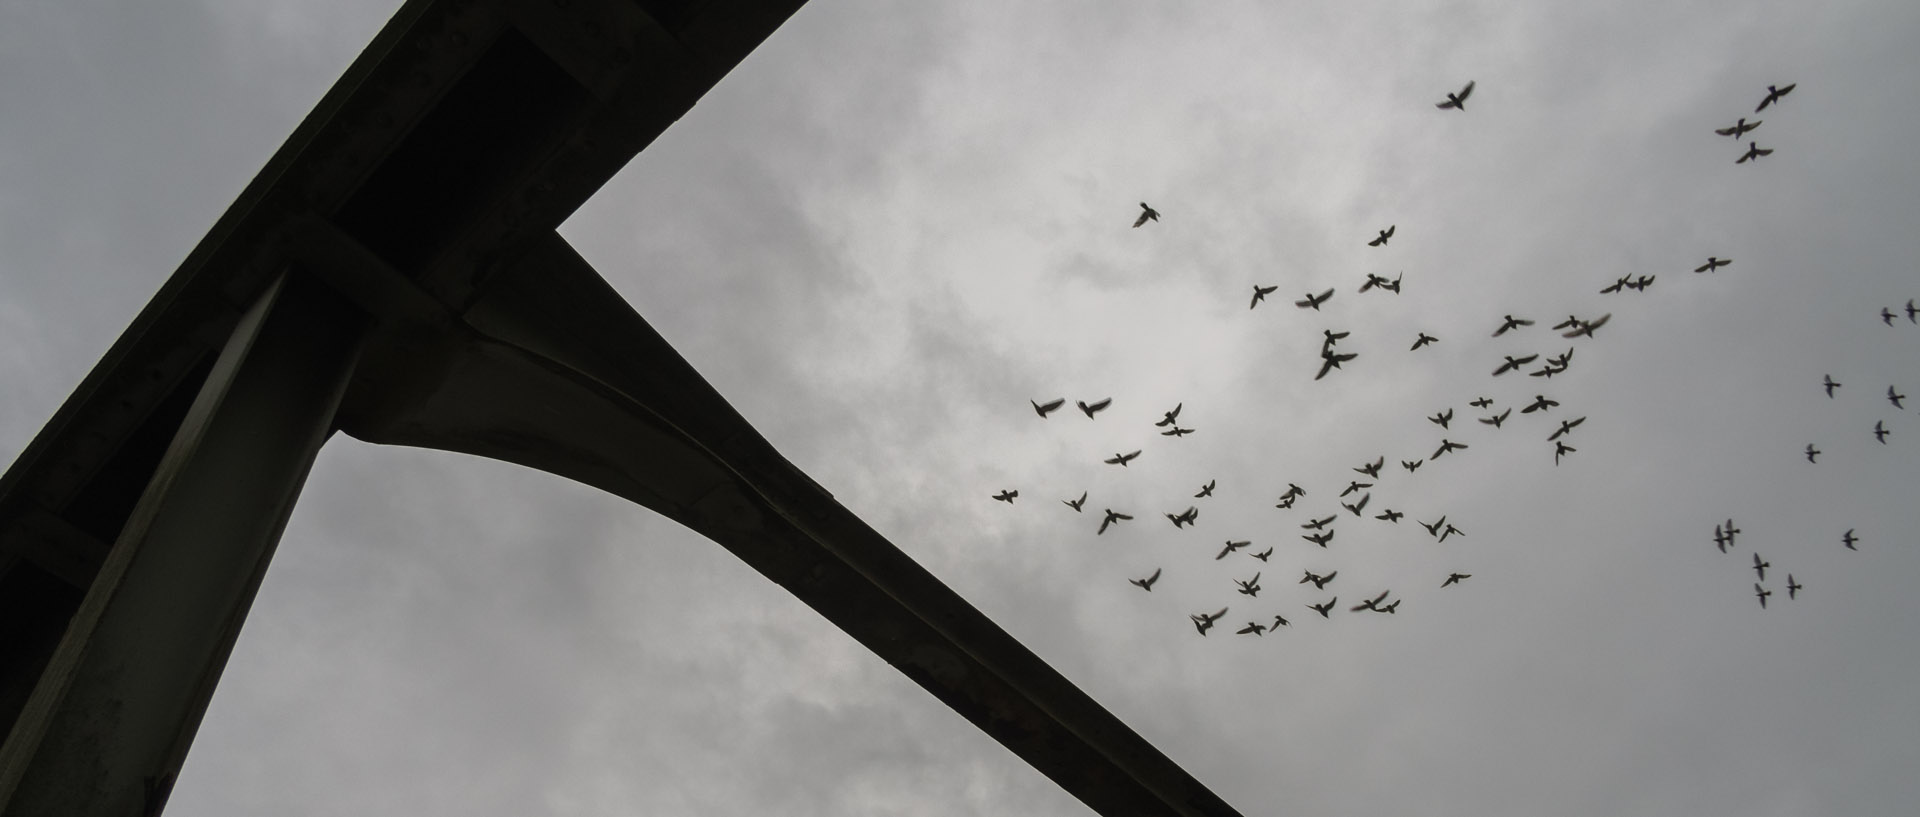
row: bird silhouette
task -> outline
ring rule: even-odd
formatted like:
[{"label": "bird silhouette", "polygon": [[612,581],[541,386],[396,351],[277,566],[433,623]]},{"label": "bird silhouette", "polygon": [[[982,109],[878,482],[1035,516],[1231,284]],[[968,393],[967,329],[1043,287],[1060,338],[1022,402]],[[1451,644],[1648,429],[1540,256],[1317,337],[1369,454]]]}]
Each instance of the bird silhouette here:
[{"label": "bird silhouette", "polygon": [[1443,542],[1450,536],[1455,535],[1464,536],[1464,532],[1449,522],[1438,537],[1438,541]]},{"label": "bird silhouette", "polygon": [[1555,441],[1556,446],[1554,456],[1556,466],[1558,465],[1561,458],[1564,455],[1577,452],[1578,449],[1572,447],[1563,442]]},{"label": "bird silhouette", "polygon": [[1477,408],[1489,408],[1493,403],[1493,399],[1485,397],[1481,397],[1468,404]]},{"label": "bird silhouette", "polygon": [[1620,278],[1613,284],[1600,290],[1598,294],[1614,294],[1631,285],[1632,281],[1632,276],[1625,276]]},{"label": "bird silhouette", "polygon": [[1465,574],[1457,573],[1451,573],[1441,586],[1442,588],[1456,584],[1465,579],[1471,577],[1471,574]]},{"label": "bird silhouette", "polygon": [[1465,102],[1475,88],[1475,81],[1470,81],[1457,93],[1450,92],[1446,94],[1446,100],[1435,105],[1438,109],[1454,109],[1465,110]]},{"label": "bird silhouette", "polygon": [[1762,125],[1762,119],[1749,123],[1743,116],[1732,126],[1715,130],[1716,134],[1732,137],[1738,139],[1748,132]]},{"label": "bird silhouette", "polygon": [[1312,535],[1303,535],[1302,538],[1315,543],[1323,548],[1327,547],[1337,531],[1329,529],[1321,533]]},{"label": "bird silhouette", "polygon": [[1376,479],[1379,477],[1379,472],[1384,464],[1384,455],[1380,455],[1374,462],[1358,467],[1351,469],[1354,471]]},{"label": "bird silhouette", "polygon": [[1296,306],[1302,308],[1311,308],[1318,311],[1320,305],[1328,300],[1334,294],[1334,290],[1330,288],[1317,296],[1310,292],[1306,293],[1305,299],[1295,302]]},{"label": "bird silhouette", "polygon": [[1194,433],[1194,429],[1176,426],[1168,430],[1160,433],[1161,436],[1166,436],[1178,438],[1189,434]]},{"label": "bird silhouette", "polygon": [[1695,273],[1715,272],[1720,267],[1732,264],[1730,259],[1721,259],[1710,256],[1706,263],[1694,269]]},{"label": "bird silhouette", "polygon": [[1582,424],[1587,417],[1583,416],[1582,417],[1567,421],[1562,421],[1560,428],[1546,440],[1553,441],[1566,434],[1570,433],[1572,429]]},{"label": "bird silhouette", "polygon": [[1253,286],[1254,292],[1249,307],[1250,310],[1264,300],[1265,296],[1277,290],[1278,285],[1263,287],[1257,284]]},{"label": "bird silhouette", "polygon": [[1325,585],[1333,580],[1338,574],[1337,570],[1323,576],[1314,573],[1310,570],[1306,570],[1304,576],[1297,584],[1313,583],[1317,589],[1324,589]]},{"label": "bird silhouette", "polygon": [[1177,418],[1183,408],[1183,402],[1176,405],[1174,409],[1169,411],[1163,412],[1163,419],[1154,423],[1156,427],[1176,426],[1177,422]]},{"label": "bird silhouette", "polygon": [[1890,385],[1887,391],[1887,396],[1889,400],[1896,409],[1904,410],[1903,400],[1907,397],[1903,394],[1897,393],[1894,386]]},{"label": "bird silhouette", "polygon": [[1128,579],[1129,583],[1137,586],[1146,591],[1151,592],[1152,586],[1160,577],[1162,573],[1162,569],[1157,568],[1152,574],[1144,579]]},{"label": "bird silhouette", "polygon": [[1203,486],[1199,492],[1194,495],[1194,498],[1198,498],[1211,497],[1216,486],[1217,480],[1211,480]]},{"label": "bird silhouette", "polygon": [[1289,495],[1283,495],[1275,506],[1276,508],[1287,509],[1292,509],[1296,497]]},{"label": "bird silhouette", "polygon": [[1193,524],[1197,518],[1197,508],[1190,506],[1187,510],[1178,515],[1172,514],[1165,514],[1167,517],[1177,529],[1185,525]]},{"label": "bird silhouette", "polygon": [[1065,403],[1064,398],[1059,398],[1043,404],[1030,400],[1036,413],[1043,419],[1050,413],[1059,408]]},{"label": "bird silhouette", "polygon": [[1535,401],[1528,406],[1522,409],[1522,413],[1532,413],[1536,411],[1545,411],[1552,407],[1560,405],[1557,401],[1551,400],[1542,395],[1536,395]]},{"label": "bird silhouette", "polygon": [[1714,541],[1720,552],[1724,554],[1731,543],[1732,545],[1732,537],[1726,534],[1720,525],[1716,525]]},{"label": "bird silhouette", "polygon": [[1256,597],[1260,589],[1258,581],[1261,573],[1257,572],[1252,578],[1247,580],[1234,580],[1235,584],[1239,586],[1238,593],[1252,597]]},{"label": "bird silhouette", "polygon": [[1508,409],[1500,414],[1484,418],[1479,418],[1480,422],[1499,428],[1507,417],[1511,415],[1512,409],[1510,406]]},{"label": "bird silhouette", "polygon": [[1119,522],[1133,519],[1132,516],[1114,511],[1111,509],[1104,509],[1105,517],[1095,535],[1103,534],[1106,529],[1111,525]]},{"label": "bird silhouette", "polygon": [[1149,220],[1158,221],[1160,217],[1160,213],[1143,202],[1140,203],[1142,211],[1132,226],[1137,228],[1143,225]]},{"label": "bird silhouette", "polygon": [[1357,353],[1335,354],[1323,352],[1323,364],[1314,380],[1320,380],[1331,370],[1335,368],[1340,368],[1342,363],[1349,361],[1357,357]]},{"label": "bird silhouette", "polygon": [[1606,313],[1598,318],[1588,321],[1582,321],[1579,326],[1562,334],[1563,338],[1573,338],[1583,336],[1593,336],[1596,330],[1610,321],[1611,313]]},{"label": "bird silhouette", "polygon": [[1860,539],[1855,536],[1854,529],[1848,529],[1843,535],[1842,540],[1843,544],[1847,549],[1857,551],[1856,544]]},{"label": "bird silhouette", "polygon": [[1893,326],[1893,321],[1896,315],[1887,308],[1883,307],[1880,314],[1885,324],[1889,326]]},{"label": "bird silhouette", "polygon": [[1417,522],[1428,530],[1431,535],[1437,538],[1439,536],[1441,528],[1446,524],[1447,517],[1443,515],[1439,520],[1434,523]]},{"label": "bird silhouette", "polygon": [[1817,456],[1822,452],[1816,448],[1813,444],[1807,444],[1805,451],[1805,456],[1809,462],[1817,464]]},{"label": "bird silhouette", "polygon": [[1416,340],[1411,347],[1410,351],[1419,349],[1438,340],[1438,338],[1433,336],[1428,335],[1423,332],[1419,332]]},{"label": "bird silhouette", "polygon": [[1576,316],[1570,315],[1568,319],[1557,324],[1550,328],[1556,332],[1562,330],[1576,326],[1582,321]]},{"label": "bird silhouette", "polygon": [[992,496],[993,499],[1006,502],[1012,504],[1014,500],[1018,495],[1018,490],[1006,489]]},{"label": "bird silhouette", "polygon": [[1333,522],[1337,517],[1337,513],[1324,518],[1310,521],[1300,526],[1302,529],[1315,530],[1321,530],[1329,523]]},{"label": "bird silhouette", "polygon": [[1803,589],[1803,585],[1796,582],[1792,574],[1789,574],[1788,578],[1787,589],[1789,594],[1789,598],[1793,599],[1797,597],[1797,591]]},{"label": "bird silhouette", "polygon": [[1372,487],[1373,483],[1361,483],[1357,481],[1351,481],[1349,485],[1339,496],[1344,497],[1354,492]]},{"label": "bird silhouette", "polygon": [[1351,332],[1335,332],[1331,330],[1323,330],[1324,339],[1322,352],[1323,356],[1340,340],[1349,336]]},{"label": "bird silhouette", "polygon": [[1394,233],[1397,225],[1390,225],[1389,227],[1378,231],[1378,234],[1376,238],[1368,242],[1368,246],[1381,246],[1386,245]]},{"label": "bird silhouette", "polygon": [[1448,428],[1448,425],[1453,416],[1453,411],[1450,407],[1449,409],[1427,418],[1432,422],[1440,426],[1444,429]]},{"label": "bird silhouette", "polygon": [[1889,432],[1884,427],[1884,421],[1876,421],[1873,431],[1873,433],[1879,443],[1885,445],[1887,436]]},{"label": "bird silhouette", "polygon": [[1920,314],[1920,308],[1916,307],[1915,299],[1910,299],[1906,302],[1905,309],[1905,315],[1909,318],[1910,324],[1916,323],[1920,323],[1916,316]]},{"label": "bird silhouette", "polygon": [[1415,472],[1426,461],[1423,459],[1411,461],[1401,461],[1402,466],[1410,473]]},{"label": "bird silhouette", "polygon": [[1266,630],[1266,626],[1255,622],[1249,622],[1246,626],[1236,632],[1236,634],[1253,634],[1257,636],[1262,636]]},{"label": "bird silhouette", "polygon": [[1761,157],[1769,155],[1774,151],[1771,149],[1761,149],[1757,147],[1757,143],[1750,142],[1750,148],[1746,153],[1736,160],[1736,164],[1744,163],[1750,160],[1756,160]]},{"label": "bird silhouette", "polygon": [[1637,291],[1645,291],[1654,281],[1657,276],[1651,275],[1640,275],[1634,283],[1627,285],[1631,288]]},{"label": "bird silhouette", "polygon": [[1091,404],[1081,401],[1076,401],[1077,407],[1090,419],[1094,419],[1095,414],[1109,407],[1113,398],[1106,398]]},{"label": "bird silhouette", "polygon": [[1296,484],[1289,483],[1289,487],[1285,495],[1291,497],[1305,496],[1306,492]]},{"label": "bird silhouette", "polygon": [[1755,583],[1754,588],[1761,607],[1765,609],[1767,605],[1767,598],[1771,595],[1771,591],[1764,590],[1759,583]]},{"label": "bird silhouette", "polygon": [[1274,547],[1270,547],[1264,551],[1257,553],[1250,553],[1249,555],[1265,563],[1270,557],[1274,551]]},{"label": "bird silhouette", "polygon": [[1227,540],[1222,551],[1216,556],[1216,560],[1224,559],[1228,554],[1251,545],[1251,541],[1235,541]]},{"label": "bird silhouette", "polygon": [[1509,331],[1520,327],[1533,325],[1534,321],[1527,319],[1517,318],[1509,314],[1504,316],[1503,324],[1492,333],[1492,337],[1498,337]]},{"label": "bird silhouette", "polygon": [[1742,531],[1735,526],[1733,520],[1730,518],[1724,522],[1725,531],[1729,545],[1734,544],[1735,537]]},{"label": "bird silhouette", "polygon": [[1445,453],[1454,450],[1469,448],[1468,444],[1455,443],[1443,437],[1441,445],[1428,459],[1436,460]]},{"label": "bird silhouette", "polygon": [[1795,88],[1798,83],[1793,83],[1780,88],[1773,85],[1768,85],[1768,94],[1756,108],[1754,113],[1759,113],[1770,105],[1778,102]]},{"label": "bird silhouette", "polygon": [[1126,467],[1129,462],[1137,457],[1142,453],[1141,450],[1137,450],[1126,454],[1117,454],[1113,457],[1103,461],[1107,464],[1114,464]]},{"label": "bird silhouette", "polygon": [[1752,557],[1754,567],[1760,581],[1764,581],[1766,568],[1771,567],[1770,562],[1763,561],[1760,555],[1755,552]]},{"label": "bird silhouette", "polygon": [[1510,355],[1504,356],[1505,362],[1491,373],[1494,377],[1516,369],[1537,359],[1539,356],[1538,353],[1517,358]]},{"label": "bird silhouette", "polygon": [[1392,592],[1390,591],[1384,591],[1378,596],[1371,600],[1363,602],[1362,604],[1351,607],[1350,610],[1356,612],[1363,610],[1378,610],[1377,605],[1387,597]]},{"label": "bird silhouette", "polygon": [[1397,523],[1404,515],[1404,513],[1390,509],[1383,509],[1383,513],[1376,515],[1376,519],[1387,521],[1391,523]]},{"label": "bird silhouette", "polygon": [[1087,498],[1088,493],[1083,491],[1082,496],[1076,500],[1062,500],[1063,503],[1077,512],[1082,512],[1084,504]]},{"label": "bird silhouette", "polygon": [[1336,596],[1320,604],[1312,604],[1306,605],[1311,609],[1316,611],[1325,618],[1330,618],[1330,611],[1337,603],[1339,597]]},{"label": "bird silhouette", "polygon": [[1823,376],[1824,383],[1823,383],[1827,396],[1832,400],[1834,389],[1844,385],[1833,380],[1829,374]]},{"label": "bird silhouette", "polygon": [[1270,631],[1277,631],[1278,627],[1289,626],[1290,622],[1284,618],[1281,614],[1275,614],[1274,618],[1274,622],[1269,628]]},{"label": "bird silhouette", "polygon": [[1370,493],[1363,495],[1361,499],[1357,502],[1352,504],[1340,503],[1355,515],[1360,516],[1370,499]]},{"label": "bird silhouette", "polygon": [[1208,630],[1214,625],[1217,620],[1226,614],[1229,608],[1223,608],[1214,614],[1193,614],[1189,616],[1194,622],[1200,635],[1205,636]]}]

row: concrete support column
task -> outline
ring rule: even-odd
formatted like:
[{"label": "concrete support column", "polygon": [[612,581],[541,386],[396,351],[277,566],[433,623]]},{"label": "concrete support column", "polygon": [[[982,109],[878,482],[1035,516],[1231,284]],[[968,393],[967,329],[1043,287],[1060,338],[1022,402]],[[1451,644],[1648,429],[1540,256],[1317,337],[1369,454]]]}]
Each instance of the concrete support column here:
[{"label": "concrete support column", "polygon": [[239,321],[0,751],[0,815],[7,817],[144,817],[160,813],[314,458],[330,432],[365,332],[360,313],[334,293],[298,276],[282,276]]}]

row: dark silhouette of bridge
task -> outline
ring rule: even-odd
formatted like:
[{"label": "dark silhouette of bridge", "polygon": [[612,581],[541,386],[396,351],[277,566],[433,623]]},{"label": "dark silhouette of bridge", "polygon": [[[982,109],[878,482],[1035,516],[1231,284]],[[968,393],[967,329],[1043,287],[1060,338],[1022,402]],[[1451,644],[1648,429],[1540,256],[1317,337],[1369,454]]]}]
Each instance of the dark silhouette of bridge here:
[{"label": "dark silhouette of bridge", "polygon": [[513,462],[586,483],[648,507],[714,540],[789,591],[1102,815],[1234,815],[1233,809],[850,512],[774,450],[554,230],[796,10],[802,0],[409,0],[305,119],[0,480],[0,816],[159,814],[314,458],[336,430],[366,442],[458,451]]}]

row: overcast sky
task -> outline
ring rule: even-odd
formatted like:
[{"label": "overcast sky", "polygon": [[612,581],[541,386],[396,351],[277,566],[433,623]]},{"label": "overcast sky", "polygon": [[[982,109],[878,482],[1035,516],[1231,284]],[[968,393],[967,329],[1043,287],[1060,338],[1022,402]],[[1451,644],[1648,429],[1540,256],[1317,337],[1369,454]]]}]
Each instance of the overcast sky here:
[{"label": "overcast sky", "polygon": [[[1920,119],[1920,5],[1896,2],[1194,2],[922,3],[815,0],[567,222],[561,232],[772,442],[845,504],[1245,814],[1905,815],[1920,798],[1920,600],[1920,325],[1878,318],[1920,294],[1912,248],[1920,197],[1912,134]],[[339,439],[322,452],[175,789],[169,813],[191,815],[1078,815],[1084,807],[728,552],[643,509],[550,475],[462,456]],[[0,458],[11,461],[396,8],[389,3],[15,1],[0,6]],[[1489,374],[1504,357],[1573,347],[1570,371],[1551,379]],[[1745,144],[1712,133],[1746,116],[1768,157],[1736,166]],[[1323,329],[1360,357],[1316,383]],[[1562,340],[1548,325],[1612,314],[1596,339]],[[1475,418],[1528,404],[1541,393],[1562,405],[1488,427]],[[1375,482],[1365,519],[1335,504],[1353,479]],[[1300,523],[1336,513],[1326,550],[1299,539]],[[1346,609],[1385,589],[1404,602],[1392,616]],[[1191,436],[1167,439],[1151,424],[1178,403]],[[1571,452],[1556,467],[1548,434],[1577,416]],[[1465,533],[1440,544],[1414,523],[1445,515]],[[1356,291],[1368,273],[1405,277],[1401,294]],[[1753,553],[1769,560],[1767,610],[1754,598]],[[1471,79],[1478,84],[1464,113],[1433,106]],[[1646,292],[1598,293],[1628,274],[1657,276]],[[1234,631],[1278,614],[1292,625],[1259,638]],[[1724,556],[1711,536],[1731,516],[1743,532]],[[1212,558],[1229,538],[1275,553]],[[1188,615],[1231,608],[1204,639]],[[1108,397],[1113,406],[1090,422],[1071,403]],[[1177,531],[1161,516],[1192,505],[1199,523]],[[1291,301],[1331,287],[1337,294],[1316,313]],[[1041,421],[1027,403],[1062,397],[1068,407]],[[1137,517],[1096,537],[1103,508]],[[1756,117],[1768,84],[1798,88]],[[1308,490],[1290,511],[1273,507],[1290,482]],[[1539,322],[1494,339],[1506,313]],[[1712,255],[1735,261],[1711,275],[1690,271]],[[1295,581],[1338,569],[1325,592]],[[1132,230],[1142,200],[1163,218]],[[1471,446],[1431,461],[1441,437]],[[1164,570],[1150,594],[1125,581]],[[1351,469],[1384,456],[1377,481]],[[1259,570],[1257,599],[1233,590]],[[1338,595],[1330,619],[1305,606]],[[1254,284],[1279,288],[1249,311]],[[1124,470],[1101,460],[1140,449]]]}]

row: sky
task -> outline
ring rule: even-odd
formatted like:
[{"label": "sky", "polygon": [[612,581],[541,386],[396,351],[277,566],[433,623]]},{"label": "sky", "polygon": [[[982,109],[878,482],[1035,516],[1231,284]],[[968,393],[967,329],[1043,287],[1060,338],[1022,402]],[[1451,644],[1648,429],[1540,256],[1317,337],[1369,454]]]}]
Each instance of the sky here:
[{"label": "sky", "polygon": [[[1920,571],[1920,325],[1878,317],[1920,295],[1911,248],[1920,179],[1909,142],[1920,117],[1920,5],[1890,2],[1493,2],[915,3],[818,0],[805,7],[562,226],[561,233],[782,452],[879,531],[1244,814],[1887,815],[1911,813],[1920,765],[1920,608],[1907,586]],[[546,474],[483,459],[334,439],[320,455],[173,792],[170,813],[200,815],[1076,815],[1087,809],[727,551],[642,508]],[[0,6],[0,457],[10,463],[398,5],[388,2],[20,0]],[[1505,357],[1574,349],[1568,371],[1551,379],[1489,374]],[[1764,121],[1747,139],[1775,153],[1736,165],[1745,145],[1712,132],[1742,117]],[[1475,421],[1539,395],[1561,405],[1493,427]],[[1358,357],[1316,382],[1323,330]],[[1298,538],[1303,522],[1332,514],[1337,536],[1325,550]],[[1374,481],[1364,519],[1335,504],[1353,480]],[[1548,326],[1611,314],[1594,338],[1563,339]],[[1403,604],[1391,615],[1347,609],[1383,590]],[[1163,438],[1153,423],[1178,404],[1189,437]],[[1356,291],[1368,274],[1404,277],[1400,294]],[[1556,465],[1547,435],[1577,416],[1568,453]],[[1441,543],[1414,523],[1444,516],[1464,532]],[[1599,293],[1625,275],[1656,277],[1645,292]],[[1202,638],[1188,616],[1224,607],[1230,612]],[[1768,560],[1766,609],[1755,598],[1754,554]],[[1279,614],[1291,625],[1258,637],[1234,632]],[[1743,532],[1724,555],[1712,535],[1730,517]],[[1229,539],[1273,555],[1213,557]],[[1467,111],[1435,108],[1471,79]],[[1316,312],[1291,302],[1331,287],[1337,294]],[[1290,482],[1308,491],[1290,510],[1274,507]],[[1162,519],[1192,505],[1201,513],[1186,530]],[[1095,535],[1108,507],[1136,518]],[[1794,92],[1755,115],[1769,84]],[[1504,314],[1537,322],[1494,338]],[[1092,421],[1072,404],[1113,398]],[[1296,580],[1339,570],[1324,592]],[[1028,402],[1068,402],[1043,420]],[[1470,447],[1431,458],[1442,437]],[[1142,201],[1162,217],[1135,230]],[[1378,480],[1352,471],[1383,456]],[[1258,597],[1234,591],[1258,570]],[[1249,310],[1254,285],[1279,288]],[[1328,619],[1306,606],[1338,596]],[[1151,593],[1128,584],[1160,569]]]}]

